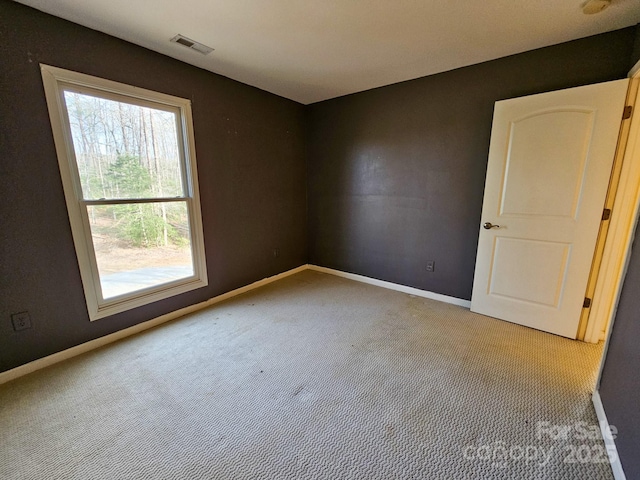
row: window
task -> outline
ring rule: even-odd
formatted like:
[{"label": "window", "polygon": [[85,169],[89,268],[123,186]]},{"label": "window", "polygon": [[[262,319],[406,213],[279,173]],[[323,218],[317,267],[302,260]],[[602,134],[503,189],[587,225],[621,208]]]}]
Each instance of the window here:
[{"label": "window", "polygon": [[207,285],[207,279],[195,157],[190,101],[175,97],[41,64],[42,74],[66,201],[90,319],[101,318]]}]

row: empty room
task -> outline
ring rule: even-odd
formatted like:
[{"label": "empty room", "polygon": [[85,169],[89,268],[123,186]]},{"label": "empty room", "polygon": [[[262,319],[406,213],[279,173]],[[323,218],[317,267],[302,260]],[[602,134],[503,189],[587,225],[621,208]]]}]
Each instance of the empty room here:
[{"label": "empty room", "polygon": [[523,2],[251,1],[0,0],[0,347],[0,479],[640,479],[640,240],[635,239],[640,197],[640,3],[636,0],[580,0]]}]

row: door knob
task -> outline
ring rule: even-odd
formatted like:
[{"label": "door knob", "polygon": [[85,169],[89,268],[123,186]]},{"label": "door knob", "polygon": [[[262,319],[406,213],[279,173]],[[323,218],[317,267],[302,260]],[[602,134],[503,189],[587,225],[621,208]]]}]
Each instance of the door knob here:
[{"label": "door knob", "polygon": [[489,222],[485,222],[483,225],[483,228],[488,230],[492,228],[500,228],[500,226],[499,225],[495,225]]}]

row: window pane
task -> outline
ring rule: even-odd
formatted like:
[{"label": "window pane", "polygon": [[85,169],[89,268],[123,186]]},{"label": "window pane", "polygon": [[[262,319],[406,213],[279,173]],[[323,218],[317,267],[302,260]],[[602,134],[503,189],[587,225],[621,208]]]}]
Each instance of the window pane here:
[{"label": "window pane", "polygon": [[194,274],[187,208],[186,201],[173,202],[141,203],[103,206],[88,206],[88,214],[103,295],[105,299],[192,276]]},{"label": "window pane", "polygon": [[92,96],[66,90],[64,94],[70,123],[74,149],[84,198],[89,200],[167,197],[183,196],[181,164],[179,155],[176,113]]}]

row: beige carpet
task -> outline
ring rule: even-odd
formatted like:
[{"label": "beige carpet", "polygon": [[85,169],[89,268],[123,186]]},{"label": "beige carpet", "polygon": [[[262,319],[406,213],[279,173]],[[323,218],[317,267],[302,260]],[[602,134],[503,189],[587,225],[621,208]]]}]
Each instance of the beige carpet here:
[{"label": "beige carpet", "polygon": [[[613,478],[603,457],[601,440],[581,437],[597,424],[590,396],[601,348],[569,340],[470,313],[466,309],[310,271],[306,271],[221,304],[1,386],[0,391],[0,479],[465,479],[493,478],[586,479]],[[564,439],[553,424],[571,428]]]}]

